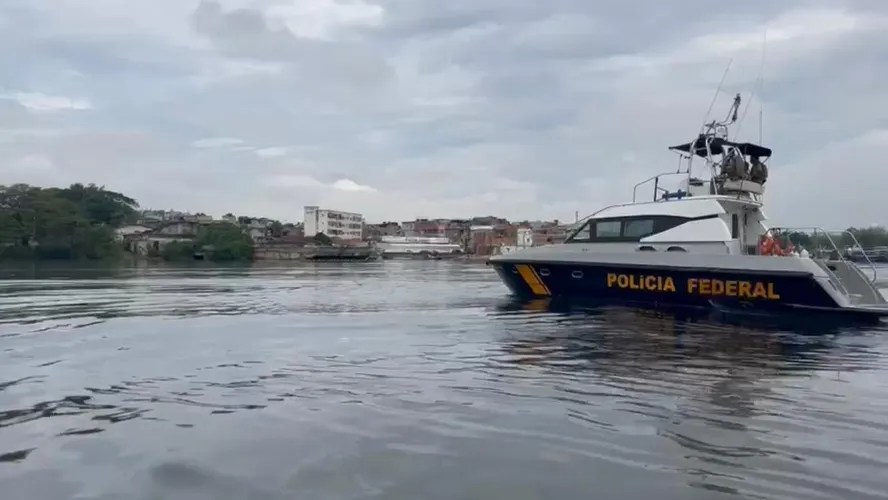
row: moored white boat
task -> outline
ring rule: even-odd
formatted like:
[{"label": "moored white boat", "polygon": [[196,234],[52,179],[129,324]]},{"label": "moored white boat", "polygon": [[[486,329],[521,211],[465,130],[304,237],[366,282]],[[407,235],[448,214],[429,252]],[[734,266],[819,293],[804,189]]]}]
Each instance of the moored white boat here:
[{"label": "moored white boat", "polygon": [[462,255],[462,247],[444,237],[416,237],[394,236],[383,236],[376,246],[380,251],[383,259],[438,259],[454,257]]}]

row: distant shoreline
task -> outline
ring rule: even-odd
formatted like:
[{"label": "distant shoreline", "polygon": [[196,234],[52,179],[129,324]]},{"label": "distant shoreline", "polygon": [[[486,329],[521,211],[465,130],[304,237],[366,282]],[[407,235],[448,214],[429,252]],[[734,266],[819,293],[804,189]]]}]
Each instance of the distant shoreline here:
[{"label": "distant shoreline", "polygon": [[298,259],[276,259],[272,258],[262,259],[220,261],[189,259],[166,260],[159,258],[128,255],[120,258],[94,259],[12,259],[0,260],[0,269],[28,268],[37,266],[54,267],[67,267],[71,266],[89,268],[130,267],[186,268],[197,267],[245,267],[254,265],[292,263],[306,264],[315,263],[334,263],[367,264],[385,262],[456,262],[461,263],[484,264],[490,256],[464,256],[439,259],[419,259],[401,258],[385,259],[379,258],[371,260],[315,260],[302,258]]}]

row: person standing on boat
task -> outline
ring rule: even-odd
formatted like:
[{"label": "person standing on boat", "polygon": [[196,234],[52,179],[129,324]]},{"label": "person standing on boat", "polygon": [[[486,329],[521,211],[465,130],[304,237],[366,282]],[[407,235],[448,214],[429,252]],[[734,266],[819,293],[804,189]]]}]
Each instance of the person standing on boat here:
[{"label": "person standing on boat", "polygon": [[765,256],[801,256],[791,241],[787,241],[785,249],[783,248],[778,240],[769,229],[760,239],[758,253]]},{"label": "person standing on boat", "polygon": [[771,231],[769,230],[760,238],[758,253],[763,256],[782,255],[782,251],[779,243],[774,237]]},{"label": "person standing on boat", "polygon": [[750,173],[750,180],[757,183],[762,184],[766,182],[768,175],[768,170],[766,165],[762,163],[758,156],[751,156],[750,159],[751,164]]}]

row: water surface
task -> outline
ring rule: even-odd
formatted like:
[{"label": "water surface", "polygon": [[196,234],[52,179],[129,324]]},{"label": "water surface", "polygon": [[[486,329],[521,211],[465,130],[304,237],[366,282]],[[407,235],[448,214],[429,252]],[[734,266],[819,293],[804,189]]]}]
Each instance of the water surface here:
[{"label": "water surface", "polygon": [[866,499],[888,496],[888,395],[883,381],[888,374],[887,328],[692,317],[619,308],[560,310],[541,302],[515,303],[490,269],[476,263],[388,262],[286,266],[101,269],[21,268],[0,272],[0,486],[4,499],[358,499],[747,498]]}]

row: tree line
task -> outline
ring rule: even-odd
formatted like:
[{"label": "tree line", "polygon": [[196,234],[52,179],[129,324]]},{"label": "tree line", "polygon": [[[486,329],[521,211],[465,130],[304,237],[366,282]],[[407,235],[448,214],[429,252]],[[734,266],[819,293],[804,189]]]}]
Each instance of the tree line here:
[{"label": "tree line", "polygon": [[0,258],[101,259],[118,255],[121,251],[114,238],[114,229],[137,216],[138,203],[133,199],[122,194],[94,185],[73,184],[67,188],[43,188],[22,184],[0,187]]},{"label": "tree line", "polygon": [[[85,185],[77,183],[65,188],[44,188],[23,184],[0,186],[0,260],[15,259],[105,259],[120,257],[124,249],[116,238],[115,230],[123,225],[135,223],[139,218],[139,204],[133,198],[94,184]],[[195,252],[205,250],[212,260],[243,260],[252,258],[252,239],[236,224],[220,223],[200,227],[193,242],[181,242],[168,245],[155,256],[170,260],[192,258]]]},{"label": "tree line", "polygon": [[251,260],[253,251],[253,239],[237,225],[230,223],[218,223],[209,225],[200,226],[194,240],[189,242],[183,241],[171,242],[164,246],[157,256],[169,261],[193,259],[197,252],[210,260],[219,261]]},{"label": "tree line", "polygon": [[888,229],[880,226],[872,226],[864,228],[850,227],[843,233],[833,233],[827,234],[818,231],[806,232],[792,232],[787,235],[794,245],[809,248],[823,248],[830,249],[834,243],[841,250],[854,247],[857,242],[862,248],[867,250],[875,248],[888,246]]},{"label": "tree line", "polygon": [[[101,259],[117,257],[122,253],[122,246],[115,240],[115,230],[124,224],[135,223],[139,217],[139,204],[133,198],[94,184],[85,185],[77,183],[65,188],[44,188],[21,184],[0,187],[0,259]],[[209,258],[216,260],[238,260],[251,258],[253,242],[236,224],[220,223],[201,226],[193,242],[183,242],[167,245],[158,257],[173,260],[191,257],[194,253],[206,250]],[[888,246],[888,229],[877,226],[862,228],[847,228],[864,249]],[[791,233],[790,238],[794,243],[809,248],[818,247],[831,248],[830,240],[823,234]],[[841,248],[853,246],[854,239],[844,234],[832,237],[832,241]],[[275,221],[268,227],[272,236],[279,236],[283,229],[280,223]],[[314,241],[319,244],[332,244],[325,235],[317,235]],[[248,223],[250,218],[243,217],[241,223]]]}]

